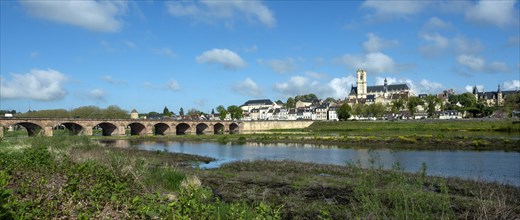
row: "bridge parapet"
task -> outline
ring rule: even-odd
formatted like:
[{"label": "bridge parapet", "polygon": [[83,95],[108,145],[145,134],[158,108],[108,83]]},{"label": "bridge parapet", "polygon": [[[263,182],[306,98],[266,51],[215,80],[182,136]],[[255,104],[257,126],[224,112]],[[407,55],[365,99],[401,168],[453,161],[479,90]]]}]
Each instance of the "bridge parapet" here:
[{"label": "bridge parapet", "polygon": [[4,129],[14,126],[20,126],[26,129],[29,136],[39,135],[52,136],[55,128],[60,126],[69,130],[72,134],[89,136],[98,134],[101,129],[101,135],[107,136],[136,135],[171,135],[194,134],[203,134],[240,133],[244,125],[245,121],[217,121],[211,120],[189,121],[182,121],[170,119],[155,120],[137,119],[93,119],[71,118],[0,118],[0,138],[5,134]]}]

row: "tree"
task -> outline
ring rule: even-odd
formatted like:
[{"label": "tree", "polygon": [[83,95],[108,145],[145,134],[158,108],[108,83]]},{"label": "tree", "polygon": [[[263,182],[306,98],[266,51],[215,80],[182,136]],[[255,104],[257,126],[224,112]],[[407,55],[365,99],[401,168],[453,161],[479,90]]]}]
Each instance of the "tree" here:
[{"label": "tree", "polygon": [[467,92],[460,95],[459,94],[458,100],[463,107],[466,108],[475,107],[477,102],[476,97],[471,93]]},{"label": "tree", "polygon": [[417,106],[422,105],[425,103],[418,97],[413,96],[415,97],[410,97],[408,98],[407,107],[411,115],[414,116],[417,110],[416,109]]},{"label": "tree", "polygon": [[366,114],[377,118],[381,118],[384,115],[386,107],[381,103],[376,103],[371,105],[366,106]]},{"label": "tree", "polygon": [[395,114],[396,113],[400,111],[404,108],[404,100],[401,98],[397,99],[392,101],[392,112],[393,110]]},{"label": "tree", "polygon": [[344,121],[346,121],[349,117],[350,119],[352,109],[351,108],[347,103],[343,103],[337,110],[338,119]]},{"label": "tree", "polygon": [[312,93],[308,93],[310,94],[300,95],[295,96],[294,100],[295,102],[299,101],[312,100],[316,100],[318,99],[316,95]]},{"label": "tree", "polygon": [[182,107],[181,107],[179,111],[179,115],[182,116],[184,116],[184,111]]},{"label": "tree", "polygon": [[168,108],[165,106],[163,110],[163,117],[171,117],[171,114]]},{"label": "tree", "polygon": [[227,111],[230,115],[232,119],[241,119],[243,116],[242,109],[239,109],[241,108],[235,105],[230,105],[232,106],[228,106]]},{"label": "tree", "polygon": [[327,103],[334,103],[336,101],[333,97],[329,97],[325,99],[324,102]]},{"label": "tree", "polygon": [[294,108],[295,108],[295,100],[291,97],[290,96],[287,100],[287,102],[285,104],[287,109]]},{"label": "tree", "polygon": [[188,110],[188,115],[199,115],[203,114],[202,112],[194,108],[192,108]]},{"label": "tree", "polygon": [[211,114],[212,115],[216,114],[215,113],[214,109],[212,109]]},{"label": "tree", "polygon": [[359,116],[358,117],[366,115],[365,114],[365,105],[361,103],[357,103],[355,104],[354,105],[352,111],[353,115]]},{"label": "tree", "polygon": [[219,105],[217,108],[217,112],[218,111],[220,115],[219,116],[220,119],[223,120],[226,118],[227,114],[228,113],[226,109],[223,105]]},{"label": "tree", "polygon": [[506,96],[504,100],[504,107],[507,113],[510,115],[513,113],[511,112],[516,110],[516,111],[520,110],[520,93],[514,93],[516,94],[511,94]]},{"label": "tree", "polygon": [[431,117],[434,115],[436,109],[436,105],[441,102],[439,98],[437,96],[431,95],[429,95],[425,97],[425,103],[427,108],[428,116]]}]

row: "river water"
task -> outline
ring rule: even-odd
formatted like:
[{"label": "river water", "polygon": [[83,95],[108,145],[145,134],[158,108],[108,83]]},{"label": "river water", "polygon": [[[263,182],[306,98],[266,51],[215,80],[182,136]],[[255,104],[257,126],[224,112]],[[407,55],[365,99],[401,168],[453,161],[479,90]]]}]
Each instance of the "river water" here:
[{"label": "river water", "polygon": [[248,161],[255,160],[288,160],[326,164],[345,165],[351,163],[360,165],[364,167],[381,167],[390,170],[397,162],[405,172],[419,172],[423,163],[427,164],[427,175],[447,177],[451,176],[469,179],[497,182],[520,186],[520,152],[492,151],[458,151],[436,150],[406,150],[372,149],[354,148],[348,149],[331,146],[307,144],[288,144],[284,143],[274,144],[245,143],[240,145],[224,144],[213,142],[167,142],[145,141],[139,142],[123,140],[103,142],[110,146],[128,147],[129,146],[151,151],[162,151],[207,156],[217,159],[212,163],[198,165],[202,168],[215,168],[225,163],[244,160]]}]

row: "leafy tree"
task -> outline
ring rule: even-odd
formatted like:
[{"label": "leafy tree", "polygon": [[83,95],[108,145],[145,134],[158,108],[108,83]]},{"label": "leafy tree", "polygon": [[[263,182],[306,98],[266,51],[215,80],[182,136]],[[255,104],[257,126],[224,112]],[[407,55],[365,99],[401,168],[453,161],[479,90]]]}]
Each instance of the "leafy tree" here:
[{"label": "leafy tree", "polygon": [[338,108],[336,112],[337,112],[338,118],[339,120],[346,121],[349,117],[350,119],[352,109],[351,108],[347,103],[343,103],[340,107],[341,108]]},{"label": "leafy tree", "polygon": [[514,93],[516,94],[511,94],[505,97],[504,102],[504,107],[507,113],[510,115],[513,113],[511,112],[516,110],[516,111],[520,110],[520,93]]},{"label": "leafy tree", "polygon": [[184,116],[184,111],[182,107],[181,107],[179,111],[179,115],[182,116]]},{"label": "leafy tree", "polygon": [[416,107],[424,104],[423,99],[422,101],[419,97],[415,97],[414,95],[414,97],[410,97],[408,98],[407,107],[411,115],[414,116],[417,110]]},{"label": "leafy tree", "polygon": [[223,105],[219,105],[217,108],[217,112],[218,111],[220,115],[219,116],[220,119],[223,120],[226,118],[227,114],[228,113],[226,109]]},{"label": "leafy tree", "polygon": [[425,97],[425,103],[427,108],[428,116],[431,117],[434,115],[435,111],[436,105],[440,103],[441,101],[437,96],[433,95],[429,95]]},{"label": "leafy tree", "polygon": [[356,103],[356,105],[355,103],[352,110],[353,115],[355,115],[359,117],[360,116],[364,116],[366,112],[365,111],[366,107],[365,109],[365,104],[360,103]]},{"label": "leafy tree", "polygon": [[329,97],[325,99],[324,102],[329,103],[333,103],[337,100],[332,97]]},{"label": "leafy tree", "polygon": [[46,110],[30,111],[26,113],[16,115],[19,117],[30,117],[49,118],[65,118],[70,117],[70,115],[68,111],[64,109],[53,109],[49,110]]},{"label": "leafy tree", "polygon": [[230,115],[232,119],[241,119],[243,116],[242,109],[239,109],[241,108],[235,105],[230,105],[232,106],[228,106],[227,111]]},{"label": "leafy tree", "polygon": [[203,114],[202,112],[194,108],[192,108],[188,110],[188,115],[198,115]]},{"label": "leafy tree", "polygon": [[148,118],[154,118],[158,116],[158,112],[152,111],[148,113]]},{"label": "leafy tree", "polygon": [[171,114],[168,108],[165,106],[163,110],[163,116],[166,117],[171,117]]},{"label": "leafy tree", "polygon": [[300,95],[298,95],[294,98],[295,102],[299,101],[312,100],[316,100],[318,99],[316,95],[312,93],[308,93],[310,94]]},{"label": "leafy tree", "polygon": [[395,114],[396,113],[400,111],[404,108],[404,100],[401,98],[397,99],[392,101],[392,110]]},{"label": "leafy tree", "polygon": [[366,110],[365,110],[367,115],[370,115],[374,117],[381,118],[384,114],[386,108],[385,107],[382,103],[377,103],[370,105],[366,106]]},{"label": "leafy tree", "polygon": [[287,99],[287,103],[286,101],[285,105],[287,109],[295,108],[295,103],[296,103],[294,99],[291,97],[290,97]]},{"label": "leafy tree", "polygon": [[84,107],[79,107],[71,110],[70,115],[71,117],[84,118],[101,118],[100,113],[101,115],[101,110],[99,107],[95,106],[82,106]]},{"label": "leafy tree", "polygon": [[460,95],[459,94],[458,101],[466,108],[475,107],[477,102],[476,98],[472,93],[466,92],[468,93],[464,93]]}]

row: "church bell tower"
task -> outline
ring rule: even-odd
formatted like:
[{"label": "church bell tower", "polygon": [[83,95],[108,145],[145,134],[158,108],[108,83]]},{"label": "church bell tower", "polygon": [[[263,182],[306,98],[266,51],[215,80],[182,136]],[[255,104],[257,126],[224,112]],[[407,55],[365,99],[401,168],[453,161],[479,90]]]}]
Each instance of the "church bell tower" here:
[{"label": "church bell tower", "polygon": [[357,98],[366,98],[367,94],[367,86],[366,71],[362,69],[358,69],[357,72]]}]

